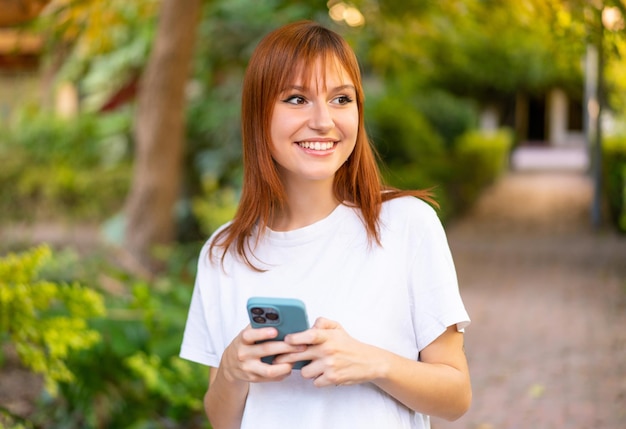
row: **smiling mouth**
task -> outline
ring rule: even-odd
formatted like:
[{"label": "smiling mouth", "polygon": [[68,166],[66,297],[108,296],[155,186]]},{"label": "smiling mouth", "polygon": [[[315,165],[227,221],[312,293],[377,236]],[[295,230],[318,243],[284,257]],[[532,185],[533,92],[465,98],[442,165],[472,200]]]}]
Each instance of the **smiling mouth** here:
[{"label": "smiling mouth", "polygon": [[333,148],[335,144],[335,142],[298,142],[298,144],[301,148],[318,151],[324,151],[329,150]]}]

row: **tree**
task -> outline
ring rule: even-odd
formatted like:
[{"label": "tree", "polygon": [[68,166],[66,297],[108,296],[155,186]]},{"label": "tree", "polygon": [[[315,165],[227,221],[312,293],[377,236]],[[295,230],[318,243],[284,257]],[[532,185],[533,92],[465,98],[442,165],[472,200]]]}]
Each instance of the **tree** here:
[{"label": "tree", "polygon": [[405,11],[400,16],[398,11],[375,22],[375,31],[380,35],[379,42],[368,51],[373,67],[387,76],[399,73],[403,75],[416,74],[426,87],[434,85],[455,93],[474,98],[492,100],[496,97],[508,96],[518,91],[540,92],[557,84],[573,88],[581,87],[580,59],[584,53],[585,26],[573,16],[570,7],[563,1],[532,0],[521,2],[510,0],[498,1],[456,0],[448,2],[433,2],[426,4],[416,12]]},{"label": "tree", "polygon": [[127,216],[125,242],[128,251],[141,265],[153,271],[159,268],[152,251],[154,246],[170,244],[175,236],[174,206],[179,195],[184,147],[185,123],[185,89],[191,67],[195,34],[201,8],[201,0],[189,0],[182,2],[175,0],[162,0],[155,42],[140,84],[134,130],[136,148],[133,179],[125,210]]}]

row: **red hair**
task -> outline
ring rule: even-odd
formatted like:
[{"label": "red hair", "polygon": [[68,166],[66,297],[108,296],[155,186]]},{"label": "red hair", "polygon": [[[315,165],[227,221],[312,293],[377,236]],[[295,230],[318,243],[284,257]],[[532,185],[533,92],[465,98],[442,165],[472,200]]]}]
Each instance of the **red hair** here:
[{"label": "red hair", "polygon": [[270,125],[275,103],[281,91],[294,81],[298,74],[303,74],[303,80],[308,82],[316,61],[322,60],[322,71],[327,62],[335,60],[344,69],[355,86],[359,120],[358,132],[355,147],[349,158],[338,170],[334,179],[334,193],[337,200],[359,208],[368,237],[379,245],[378,220],[382,202],[399,196],[412,195],[434,203],[428,191],[404,191],[384,186],[377,165],[377,155],[367,136],[364,125],[363,110],[364,96],[359,65],[353,50],[340,35],[312,21],[300,21],[279,28],[270,33],[259,43],[249,62],[244,79],[242,94],[242,129],[244,173],[241,199],[232,223],[219,232],[211,244],[210,256],[215,246],[223,248],[222,261],[231,246],[253,268],[249,253],[253,252],[249,241],[255,227],[259,227],[257,239],[262,236],[275,210],[286,205],[285,191],[270,151],[271,144]]}]

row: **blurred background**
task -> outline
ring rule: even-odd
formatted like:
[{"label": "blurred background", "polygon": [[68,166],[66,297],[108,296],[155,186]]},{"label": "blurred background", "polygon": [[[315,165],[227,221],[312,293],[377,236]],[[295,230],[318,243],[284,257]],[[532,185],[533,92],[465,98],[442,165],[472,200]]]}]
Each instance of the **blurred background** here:
[{"label": "blurred background", "polygon": [[[555,232],[567,232],[566,248],[581,242],[576,234],[583,231],[587,250],[614,261],[602,274],[618,275],[619,286],[609,300],[623,302],[626,287],[624,234],[626,227],[626,4],[621,0],[404,0],[309,1],[305,0],[0,0],[0,381],[0,428],[207,428],[201,404],[208,377],[206,369],[177,358],[193,283],[199,249],[210,234],[235,213],[242,179],[239,112],[241,82],[249,56],[260,39],[273,28],[298,19],[313,19],[344,35],[357,53],[365,80],[367,131],[380,153],[386,182],[401,188],[434,188],[463,280],[468,279],[470,314],[490,300],[493,290],[471,295],[486,281],[469,273],[490,262],[473,256],[515,229],[518,233],[508,251],[515,254],[530,228],[538,242],[552,241]],[[520,422],[492,424],[485,417],[495,410],[487,408],[453,427],[525,427]],[[604,426],[535,421],[530,427],[608,427],[616,421],[626,424],[623,411]],[[626,406],[626,372],[620,373],[618,406]],[[542,398],[546,386],[532,382],[528,387],[531,398]],[[626,361],[626,345],[611,349],[619,361]],[[571,196],[559,210],[549,210],[565,195]],[[530,261],[525,268],[536,273],[537,263]],[[609,248],[596,237],[610,238]],[[568,222],[573,210],[582,215]]]}]

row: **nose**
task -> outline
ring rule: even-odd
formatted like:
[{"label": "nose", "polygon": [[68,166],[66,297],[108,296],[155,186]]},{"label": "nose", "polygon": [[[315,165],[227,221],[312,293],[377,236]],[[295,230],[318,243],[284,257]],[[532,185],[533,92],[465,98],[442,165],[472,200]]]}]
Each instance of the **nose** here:
[{"label": "nose", "polygon": [[325,103],[315,103],[312,110],[311,115],[309,119],[309,127],[314,130],[322,132],[326,132],[332,129],[335,125],[330,106]]}]

